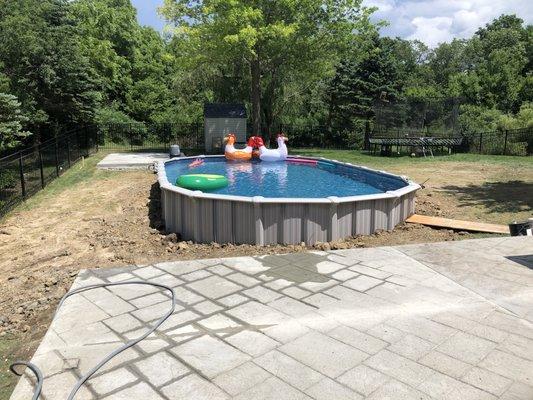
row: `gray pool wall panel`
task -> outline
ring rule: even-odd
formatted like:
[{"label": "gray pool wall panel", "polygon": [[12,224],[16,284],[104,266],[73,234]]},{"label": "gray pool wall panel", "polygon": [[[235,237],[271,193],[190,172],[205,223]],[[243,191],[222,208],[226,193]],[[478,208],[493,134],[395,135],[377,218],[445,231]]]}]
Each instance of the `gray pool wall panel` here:
[{"label": "gray pool wall panel", "polygon": [[164,165],[167,161],[158,163],[158,178],[161,190],[161,200],[162,212],[167,232],[174,232],[181,235],[182,240],[190,240],[200,243],[211,243],[209,242],[265,245],[274,244],[298,244],[304,241],[308,246],[320,242],[333,241],[355,235],[367,235],[379,230],[390,230],[414,213],[416,192],[420,186],[404,177],[336,161],[303,157],[340,165],[346,168],[355,168],[405,181],[405,186],[393,191],[376,194],[346,197],[310,198],[270,198],[221,195],[188,190],[171,184],[167,178]]}]

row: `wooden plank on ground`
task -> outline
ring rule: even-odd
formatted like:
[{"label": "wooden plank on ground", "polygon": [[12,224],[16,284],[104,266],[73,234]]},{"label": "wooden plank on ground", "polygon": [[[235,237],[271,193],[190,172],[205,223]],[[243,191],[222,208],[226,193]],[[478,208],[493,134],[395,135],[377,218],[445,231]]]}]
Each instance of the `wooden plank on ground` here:
[{"label": "wooden plank on ground", "polygon": [[405,220],[406,222],[419,224],[436,227],[451,229],[456,230],[469,231],[504,234],[509,234],[509,227],[505,225],[501,225],[458,220],[414,214]]}]

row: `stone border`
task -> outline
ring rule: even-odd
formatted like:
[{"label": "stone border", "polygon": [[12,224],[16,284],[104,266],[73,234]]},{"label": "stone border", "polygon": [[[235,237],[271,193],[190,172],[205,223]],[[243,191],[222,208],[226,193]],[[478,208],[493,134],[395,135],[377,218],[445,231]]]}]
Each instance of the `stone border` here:
[{"label": "stone border", "polygon": [[[365,167],[323,158],[290,156],[296,158],[321,161],[393,177],[404,181],[406,186],[396,190],[378,194],[343,197],[311,198],[272,198],[223,195],[190,190],[172,185],[168,180],[164,166],[175,159],[157,163],[158,177],[161,190],[162,215],[168,232],[179,233],[184,240],[192,240],[199,243],[229,243],[265,245],[280,243],[285,244],[298,244],[304,241],[308,246],[318,242],[332,241],[351,236],[371,234],[378,230],[390,230],[414,213],[415,205],[415,195],[420,186],[407,178]],[[213,158],[222,156],[194,156],[179,159]]]}]

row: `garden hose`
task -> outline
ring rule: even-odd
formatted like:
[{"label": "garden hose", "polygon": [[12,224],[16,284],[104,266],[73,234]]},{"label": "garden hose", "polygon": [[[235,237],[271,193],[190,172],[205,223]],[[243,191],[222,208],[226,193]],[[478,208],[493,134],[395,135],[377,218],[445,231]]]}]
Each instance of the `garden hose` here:
[{"label": "garden hose", "polygon": [[[74,295],[94,289],[122,285],[144,285],[156,287],[168,290],[171,294],[171,307],[155,324],[152,328],[139,337],[127,342],[122,346],[111,352],[96,365],[78,380],[68,396],[67,400],[73,400],[75,396],[85,382],[89,379],[101,368],[112,359],[119,354],[135,345],[150,335],[170,317],[175,309],[175,292],[171,287],[161,284],[138,281],[97,284],[80,287],[65,294],[59,303],[54,318],[65,301],[65,300]],[[18,371],[14,368],[20,366],[24,366],[31,370],[36,377],[37,381],[32,400],[37,400],[41,394],[44,378],[40,369],[35,365],[29,362],[21,361],[16,361],[10,365],[10,370],[20,377],[23,373]]]},{"label": "garden hose", "polygon": [[11,372],[18,376],[22,376],[24,374],[16,370],[15,367],[20,366],[25,366],[32,371],[32,373],[36,376],[37,382],[36,389],[35,387],[34,392],[32,400],[38,400],[40,394],[42,390],[43,381],[44,379],[42,373],[38,367],[30,362],[20,361],[16,361],[11,364],[9,368],[10,368]]}]

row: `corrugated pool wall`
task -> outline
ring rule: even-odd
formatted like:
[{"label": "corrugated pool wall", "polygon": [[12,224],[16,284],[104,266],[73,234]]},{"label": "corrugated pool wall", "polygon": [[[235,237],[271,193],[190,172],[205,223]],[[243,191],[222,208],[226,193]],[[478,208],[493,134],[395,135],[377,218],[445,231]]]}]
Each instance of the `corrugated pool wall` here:
[{"label": "corrugated pool wall", "polygon": [[226,243],[266,245],[278,243],[287,244],[298,244],[304,241],[308,246],[318,242],[331,241],[355,235],[367,235],[379,230],[390,230],[414,213],[416,189],[396,197],[390,195],[383,198],[347,201],[315,202],[305,203],[301,202],[249,201],[227,200],[220,198],[205,198],[186,195],[163,187],[162,192],[163,215],[167,231],[180,233],[183,240],[191,240],[201,243]]}]

